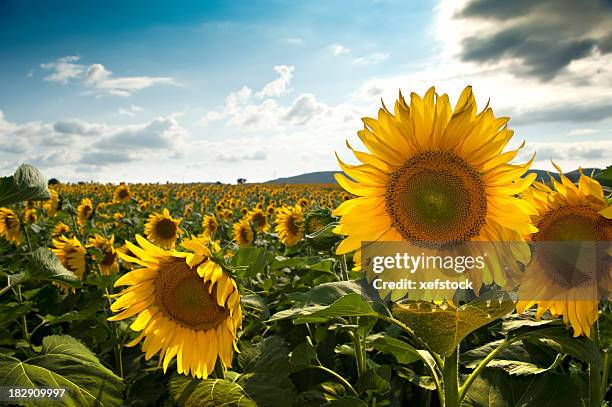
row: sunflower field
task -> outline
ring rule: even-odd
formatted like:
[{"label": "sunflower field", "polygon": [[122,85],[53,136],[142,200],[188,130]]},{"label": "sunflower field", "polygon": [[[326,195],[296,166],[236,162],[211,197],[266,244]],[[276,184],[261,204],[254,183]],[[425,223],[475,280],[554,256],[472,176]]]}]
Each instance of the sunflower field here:
[{"label": "sunflower field", "polygon": [[[609,401],[612,331],[612,316],[608,300],[612,279],[609,247],[594,279],[606,295],[587,300],[580,295],[592,287],[582,282],[570,286],[561,284],[555,264],[531,255],[528,243],[573,240],[604,242],[612,241],[611,172],[583,174],[574,182],[560,172],[540,182],[530,170],[531,161],[515,163],[518,150],[506,148],[513,136],[506,117],[496,117],[489,106],[479,111],[469,86],[454,105],[432,88],[424,95],[400,96],[391,110],[383,106],[375,118],[365,118],[358,134],[359,150],[347,142],[347,152],[354,154],[356,165],[339,160],[340,170],[334,185],[220,184],[49,184],[38,170],[25,164],[0,180],[0,380],[2,401],[13,405],[126,406],[603,406]],[[449,251],[462,241],[510,241],[524,244],[519,270],[522,289],[514,297],[511,271],[491,265],[475,278],[479,285],[470,293],[457,290],[450,296],[415,299],[403,292],[382,293],[380,297],[365,295],[372,276],[362,243],[370,241],[407,242],[425,250],[441,245]],[[63,389],[61,396],[31,398],[33,389]],[[534,300],[524,290],[554,290],[550,300]]]}]

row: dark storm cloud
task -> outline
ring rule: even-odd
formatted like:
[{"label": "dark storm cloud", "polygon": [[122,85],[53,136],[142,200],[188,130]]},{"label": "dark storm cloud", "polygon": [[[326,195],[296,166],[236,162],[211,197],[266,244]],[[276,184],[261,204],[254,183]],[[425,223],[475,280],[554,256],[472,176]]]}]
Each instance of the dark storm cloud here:
[{"label": "dark storm cloud", "polygon": [[467,23],[477,20],[495,20],[499,29],[465,38],[460,56],[464,61],[483,62],[497,62],[506,58],[518,59],[521,64],[519,73],[537,77],[543,81],[552,79],[572,62],[586,57],[597,51],[603,54],[612,52],[612,3],[608,0],[541,0],[537,1],[523,0],[513,1],[491,0],[472,0],[454,18],[465,19]]}]

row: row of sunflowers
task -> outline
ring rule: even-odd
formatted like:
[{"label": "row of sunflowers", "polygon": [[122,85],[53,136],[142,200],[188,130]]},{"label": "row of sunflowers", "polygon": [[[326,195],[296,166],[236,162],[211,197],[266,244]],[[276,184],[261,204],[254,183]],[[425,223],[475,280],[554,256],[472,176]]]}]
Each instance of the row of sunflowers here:
[{"label": "row of sunflowers", "polygon": [[[533,158],[524,164],[513,162],[521,148],[505,151],[513,136],[506,118],[496,118],[489,106],[479,112],[471,88],[467,87],[453,108],[447,96],[430,89],[424,96],[399,97],[392,111],[383,106],[376,118],[364,118],[364,127],[357,135],[366,152],[347,146],[360,164],[348,164],[338,159],[343,173],[336,176],[339,185],[107,184],[85,183],[41,185],[36,170],[23,168],[0,184],[0,272],[8,282],[0,292],[0,386],[66,387],[65,405],[340,406],[466,405],[485,406],[602,405],[608,393],[612,320],[608,298],[585,300],[576,295],[585,285],[559,286],[558,270],[526,259],[520,268],[525,286],[554,289],[555,299],[516,301],[508,295],[510,279],[503,269],[491,267],[479,277],[478,296],[457,297],[433,302],[402,298],[374,299],[366,295],[368,259],[362,256],[362,241],[406,242],[420,248],[451,248],[465,241],[491,242],[612,241],[612,210],[608,188],[610,174],[580,174],[577,184],[561,173],[540,182],[529,171]],[[611,274],[609,256],[597,269],[596,283],[609,290]]]}]

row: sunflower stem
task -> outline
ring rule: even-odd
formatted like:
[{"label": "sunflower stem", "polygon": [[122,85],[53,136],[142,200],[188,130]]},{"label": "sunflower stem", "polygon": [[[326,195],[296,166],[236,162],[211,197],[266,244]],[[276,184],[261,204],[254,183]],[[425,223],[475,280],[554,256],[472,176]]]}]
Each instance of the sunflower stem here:
[{"label": "sunflower stem", "polygon": [[458,361],[459,347],[457,347],[453,353],[445,358],[443,372],[444,398],[444,407],[458,407],[460,403],[459,388]]},{"label": "sunflower stem", "polygon": [[326,372],[335,378],[340,382],[356,396],[359,397],[358,393],[357,392],[348,381],[341,376],[337,373],[330,369],[322,365],[317,365],[319,366],[311,366],[314,368],[319,369],[325,372]]},{"label": "sunflower stem", "polygon": [[463,385],[459,389],[459,397],[458,401],[460,404],[465,397],[471,386],[475,380],[488,364],[491,361],[500,353],[510,345],[515,342],[522,339],[526,335],[520,335],[513,338],[507,340],[501,344],[484,358],[467,378]]},{"label": "sunflower stem", "polygon": [[[593,364],[589,364],[589,375],[590,397],[590,407],[600,407],[602,400],[602,394],[601,369]],[[597,320],[592,328],[590,336],[591,339],[595,344],[599,349],[598,326]]]}]

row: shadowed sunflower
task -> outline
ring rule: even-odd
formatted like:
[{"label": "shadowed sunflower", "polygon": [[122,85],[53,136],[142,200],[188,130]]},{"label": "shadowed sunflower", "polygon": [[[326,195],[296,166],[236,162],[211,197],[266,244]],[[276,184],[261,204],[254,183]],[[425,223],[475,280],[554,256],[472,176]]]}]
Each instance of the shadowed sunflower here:
[{"label": "shadowed sunflower", "polygon": [[86,267],[85,256],[86,250],[78,239],[74,237],[68,239],[65,235],[52,240],[52,250],[59,259],[65,268],[71,271],[81,280],[83,279]]},{"label": "shadowed sunflower", "polygon": [[6,208],[0,208],[0,235],[10,242],[17,244],[20,242],[20,221],[18,217],[15,212],[10,209]]},{"label": "shadowed sunflower", "polygon": [[170,363],[176,356],[178,373],[205,379],[213,370],[218,357],[225,366],[231,366],[237,332],[242,324],[242,314],[238,289],[234,280],[216,263],[210,259],[211,253],[206,241],[198,238],[183,241],[181,245],[190,252],[166,251],[152,244],[137,234],[136,239],[140,246],[125,242],[134,257],[121,253],[121,259],[143,266],[124,275],[116,282],[115,286],[126,286],[111,307],[112,311],[120,313],[108,319],[115,322],[139,314],[129,327],[141,334],[126,346],[134,346],[144,339],[142,346],[146,361],[158,353],[165,373]]},{"label": "shadowed sunflower", "polygon": [[210,237],[211,239],[215,237],[216,234],[219,227],[219,223],[214,215],[205,215],[203,218],[202,225],[203,229],[203,233]]},{"label": "shadowed sunflower", "polygon": [[108,275],[112,272],[118,272],[118,255],[114,245],[114,235],[111,235],[110,240],[98,234],[95,234],[94,237],[90,238],[87,247],[97,248],[102,253],[101,257],[94,258],[98,261],[101,270],[104,275]]},{"label": "shadowed sunflower", "polygon": [[68,235],[70,232],[70,227],[64,223],[60,221],[54,226],[52,230],[51,235],[53,238],[63,235]]},{"label": "shadowed sunflower", "polygon": [[248,219],[252,224],[255,231],[259,233],[266,232],[269,230],[270,226],[268,222],[268,218],[266,213],[260,208],[254,208],[248,215]]},{"label": "shadowed sunflower", "polygon": [[[532,162],[520,165],[510,164],[520,149],[502,152],[514,133],[505,126],[510,118],[496,118],[489,106],[478,113],[472,89],[468,86],[463,91],[453,111],[447,94],[438,96],[432,86],[423,97],[412,92],[408,105],[400,92],[392,113],[384,106],[378,113],[378,118],[363,118],[364,129],[357,133],[368,152],[357,151],[347,142],[348,147],[362,164],[348,165],[338,159],[341,168],[352,180],[341,174],[335,174],[336,181],[348,192],[357,196],[342,203],[332,214],[342,217],[334,232],[347,236],[338,247],[335,253],[343,254],[355,251],[356,269],[361,267],[361,244],[365,241],[406,241],[418,248],[451,250],[461,242],[472,241],[523,241],[522,236],[535,231],[529,216],[534,210],[527,203],[514,196],[530,186],[536,174],[521,178]],[[480,288],[482,282],[505,285],[512,276],[499,265],[505,263],[489,256],[489,263],[483,274],[472,276],[475,287]],[[515,249],[523,262],[528,260],[528,246]]]},{"label": "shadowed sunflower", "polygon": [[168,209],[164,208],[162,213],[154,213],[149,216],[145,226],[145,233],[148,240],[165,249],[169,249],[173,248],[178,237],[179,231],[180,219],[173,218],[169,213]]},{"label": "shadowed sunflower", "polygon": [[120,184],[116,189],[114,195],[114,202],[121,203],[130,201],[132,197],[132,194],[129,187],[128,186],[124,184]]},{"label": "shadowed sunflower", "polygon": [[278,234],[278,236],[282,243],[287,246],[294,246],[301,240],[304,235],[304,217],[301,205],[296,205],[292,207],[284,206],[280,208],[276,216],[275,223],[276,223],[275,230]]},{"label": "shadowed sunflower", "polygon": [[253,242],[254,236],[253,230],[248,220],[242,219],[233,224],[233,229],[232,238],[235,243],[241,247],[250,245]]},{"label": "shadowed sunflower", "polygon": [[27,208],[24,210],[24,214],[23,218],[26,223],[28,223],[33,224],[37,222],[37,213],[36,208]]},{"label": "shadowed sunflower", "polygon": [[58,192],[51,188],[49,188],[50,195],[50,199],[49,199],[43,203],[43,207],[47,213],[48,216],[53,216],[59,209],[61,205]]},{"label": "shadowed sunflower", "polygon": [[[534,244],[534,258],[526,270],[519,291],[519,299],[516,310],[520,313],[537,304],[537,319],[548,310],[554,316],[562,315],[565,323],[573,326],[574,336],[590,335],[592,326],[598,317],[599,298],[609,292],[612,280],[609,243],[612,239],[612,207],[606,202],[601,185],[595,180],[581,173],[577,187],[555,166],[560,174],[560,182],[552,179],[552,188],[542,183],[536,182],[532,188],[524,193],[524,198],[537,208],[537,214],[532,218],[539,231],[530,237]],[[546,242],[569,242],[599,242],[595,251],[588,252],[588,247],[575,243],[556,243],[551,252]],[[595,261],[586,263],[577,256],[594,255]]]},{"label": "shadowed sunflower", "polygon": [[77,221],[79,226],[84,227],[89,219],[93,216],[93,205],[92,201],[88,198],[83,198],[77,208]]}]

